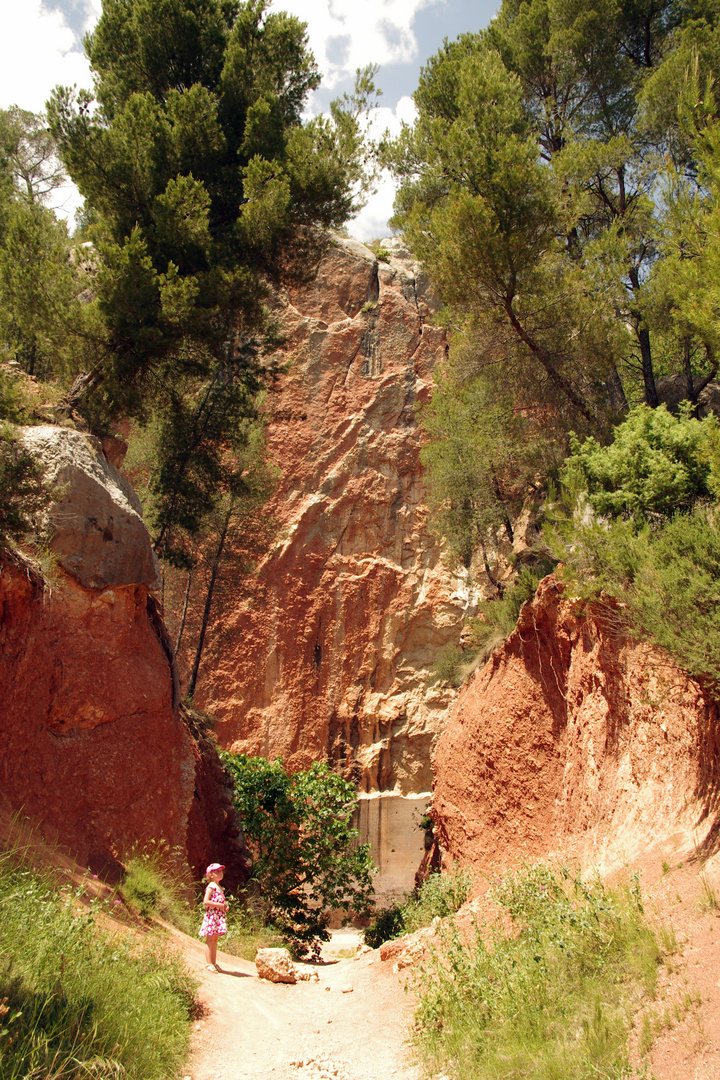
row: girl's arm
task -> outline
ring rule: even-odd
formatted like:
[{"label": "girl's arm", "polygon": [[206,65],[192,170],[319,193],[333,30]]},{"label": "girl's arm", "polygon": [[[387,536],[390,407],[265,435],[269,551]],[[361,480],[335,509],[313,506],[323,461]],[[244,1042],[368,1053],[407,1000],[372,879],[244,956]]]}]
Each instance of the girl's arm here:
[{"label": "girl's arm", "polygon": [[227,910],[227,905],[226,901],[220,902],[213,901],[211,897],[213,893],[212,885],[208,885],[205,892],[203,903],[206,908],[216,909],[223,911]]}]

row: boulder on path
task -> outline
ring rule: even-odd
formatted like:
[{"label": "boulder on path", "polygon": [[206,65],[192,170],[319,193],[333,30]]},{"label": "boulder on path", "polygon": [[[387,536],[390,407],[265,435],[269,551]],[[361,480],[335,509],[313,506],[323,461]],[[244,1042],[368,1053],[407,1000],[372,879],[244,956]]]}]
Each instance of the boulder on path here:
[{"label": "boulder on path", "polygon": [[266,979],[275,983],[286,983],[295,984],[298,980],[298,972],[287,949],[283,948],[266,948],[258,950],[255,960],[256,967],[259,977]]},{"label": "boulder on path", "polygon": [[47,515],[47,524],[51,533],[50,547],[56,553],[60,565],[86,589],[98,590],[133,585],[143,585],[152,590],[159,586],[159,570],[137,496],[128,482],[103,454],[99,440],[71,429],[47,425],[24,429],[22,440],[25,448],[43,461],[45,480],[57,486],[57,500],[51,505]]}]

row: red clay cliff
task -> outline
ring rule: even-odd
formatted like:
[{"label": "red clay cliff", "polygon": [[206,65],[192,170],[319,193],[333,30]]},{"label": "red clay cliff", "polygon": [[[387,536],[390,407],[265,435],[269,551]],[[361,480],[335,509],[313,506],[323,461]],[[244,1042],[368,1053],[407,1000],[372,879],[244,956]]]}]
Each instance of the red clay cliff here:
[{"label": "red clay cliff", "polygon": [[181,714],[169,643],[152,590],[157,578],[157,567],[134,493],[102,453],[96,441],[72,430],[48,426],[27,430],[25,444],[42,455],[48,478],[57,480],[59,497],[49,510],[57,566],[50,584],[19,558],[6,553],[0,557],[0,793],[4,808],[22,814],[48,838],[66,847],[76,859],[100,874],[118,874],[118,860],[161,840],[197,875],[211,858],[227,862],[234,883],[245,878],[245,848],[215,749]]},{"label": "red clay cliff", "polygon": [[435,753],[433,814],[446,861],[454,860],[485,874],[523,858],[574,857],[605,872],[657,851],[715,851],[719,820],[720,729],[717,703],[663,654],[622,634],[611,608],[588,610],[579,602],[564,597],[562,585],[552,576],[541,582],[535,599],[523,607],[516,629],[456,697]]}]

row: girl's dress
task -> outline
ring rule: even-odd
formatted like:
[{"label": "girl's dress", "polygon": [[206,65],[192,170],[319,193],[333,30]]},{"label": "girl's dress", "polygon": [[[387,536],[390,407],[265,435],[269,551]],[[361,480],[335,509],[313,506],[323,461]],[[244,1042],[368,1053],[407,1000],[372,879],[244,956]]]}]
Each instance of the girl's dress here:
[{"label": "girl's dress", "polygon": [[[226,919],[225,912],[214,908],[207,908],[202,923],[199,933],[199,937],[222,935],[227,933]],[[223,903],[225,899],[224,893],[217,884],[211,883],[210,887],[211,891],[209,900],[214,903]]]}]

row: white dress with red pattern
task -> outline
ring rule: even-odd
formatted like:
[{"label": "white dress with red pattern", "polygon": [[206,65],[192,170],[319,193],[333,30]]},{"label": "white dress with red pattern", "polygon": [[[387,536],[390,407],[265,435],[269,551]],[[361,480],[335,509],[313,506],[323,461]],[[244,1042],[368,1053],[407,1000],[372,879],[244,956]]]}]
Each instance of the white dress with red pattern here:
[{"label": "white dress with red pattern", "polygon": [[[199,937],[204,937],[225,935],[227,931],[225,912],[216,908],[207,908],[202,923],[199,933]],[[210,891],[209,900],[214,903],[225,903],[225,896],[223,890],[214,882],[209,885]]]}]

